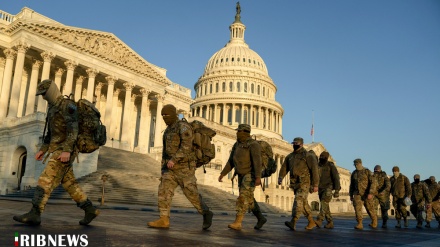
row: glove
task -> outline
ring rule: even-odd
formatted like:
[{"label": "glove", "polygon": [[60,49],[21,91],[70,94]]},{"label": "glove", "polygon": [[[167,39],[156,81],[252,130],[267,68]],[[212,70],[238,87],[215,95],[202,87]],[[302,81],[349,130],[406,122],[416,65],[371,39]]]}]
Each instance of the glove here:
[{"label": "glove", "polygon": [[278,178],[278,185],[281,185],[283,179],[282,178]]},{"label": "glove", "polygon": [[339,196],[339,191],[336,190],[333,195],[334,198],[338,198]]}]

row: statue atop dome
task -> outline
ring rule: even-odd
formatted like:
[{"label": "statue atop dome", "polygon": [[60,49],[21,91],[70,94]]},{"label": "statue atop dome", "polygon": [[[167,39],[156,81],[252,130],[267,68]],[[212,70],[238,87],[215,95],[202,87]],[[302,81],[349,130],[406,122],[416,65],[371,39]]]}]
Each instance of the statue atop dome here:
[{"label": "statue atop dome", "polygon": [[237,1],[236,8],[235,22],[239,22],[241,23],[240,15],[241,11],[240,3],[238,2]]}]

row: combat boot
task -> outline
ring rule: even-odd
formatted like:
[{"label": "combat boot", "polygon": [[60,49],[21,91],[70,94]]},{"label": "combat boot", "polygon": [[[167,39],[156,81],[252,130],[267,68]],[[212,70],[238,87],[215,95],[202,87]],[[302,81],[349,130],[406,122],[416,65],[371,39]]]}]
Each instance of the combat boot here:
[{"label": "combat boot", "polygon": [[323,219],[320,219],[318,218],[314,221],[317,227],[320,228],[322,227]]},{"label": "combat boot", "polygon": [[309,215],[308,218],[308,224],[305,228],[305,229],[310,230],[316,227],[317,226],[314,220],[313,219],[312,215]]},{"label": "combat boot", "polygon": [[404,226],[407,227],[409,226],[409,220],[406,218],[404,218]]},{"label": "combat boot", "polygon": [[334,227],[333,221],[329,221],[324,227],[327,229],[333,229]]},{"label": "combat boot", "polygon": [[267,220],[263,215],[261,211],[259,205],[258,207],[258,203],[254,202],[254,208],[252,209],[252,213],[255,215],[258,220],[257,224],[254,227],[254,229],[261,229],[263,225],[267,222]]},{"label": "combat boot", "polygon": [[371,223],[369,225],[371,228],[376,229],[377,227],[377,217],[373,218]]},{"label": "combat boot", "polygon": [[297,219],[292,218],[292,220],[290,221],[285,221],[285,225],[291,229],[291,230],[295,231],[296,229],[296,223]]},{"label": "combat boot", "polygon": [[388,220],[384,219],[382,224],[382,228],[387,228],[387,221]]},{"label": "combat boot", "polygon": [[86,225],[90,224],[93,220],[95,218],[100,214],[100,211],[93,206],[91,201],[88,198],[86,201],[79,203],[76,205],[85,211],[85,215],[83,219],[79,221],[79,224],[82,225]]},{"label": "combat boot", "polygon": [[400,220],[397,220],[397,224],[396,224],[395,228],[401,228],[401,224]]},{"label": "combat boot", "polygon": [[357,222],[358,224],[354,227],[355,229],[362,230],[363,228],[362,220],[357,220]]},{"label": "combat boot", "polygon": [[203,224],[202,228],[205,230],[209,228],[212,224],[213,212],[208,210],[209,211],[204,211],[203,216]]},{"label": "combat boot", "polygon": [[242,221],[244,216],[242,215],[236,215],[235,221],[233,223],[228,225],[228,229],[229,228],[236,230],[241,230],[242,228]]},{"label": "combat boot", "polygon": [[41,213],[38,207],[33,206],[29,212],[19,216],[13,216],[13,219],[18,222],[30,225],[34,225],[34,226],[42,224],[41,223]]},{"label": "combat boot", "polygon": [[426,227],[427,228],[431,228],[430,222],[426,222],[425,228]]},{"label": "combat boot", "polygon": [[156,228],[169,228],[170,223],[169,222],[169,216],[160,216],[160,219],[157,220],[152,222],[148,222],[147,224],[149,227]]},{"label": "combat boot", "polygon": [[422,221],[417,221],[417,223],[416,228],[421,229],[422,229]]}]

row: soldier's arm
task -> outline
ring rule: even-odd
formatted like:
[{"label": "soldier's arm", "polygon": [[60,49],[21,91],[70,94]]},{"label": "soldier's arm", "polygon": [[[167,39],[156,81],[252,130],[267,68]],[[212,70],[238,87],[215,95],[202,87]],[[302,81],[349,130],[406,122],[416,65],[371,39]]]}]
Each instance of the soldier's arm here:
[{"label": "soldier's arm", "polygon": [[178,149],[171,159],[174,163],[187,162],[189,159],[189,155],[193,153],[193,131],[189,124],[184,123],[179,126],[179,128],[180,144]]},{"label": "soldier's arm", "polygon": [[281,167],[280,166],[278,181],[282,180],[290,169],[288,160],[290,159],[291,155],[288,155],[284,160],[284,161]]},{"label": "soldier's arm", "polygon": [[77,140],[78,132],[78,114],[77,107],[75,103],[71,101],[65,101],[62,105],[62,109],[63,115],[62,113],[66,126],[66,139],[61,145],[62,151],[72,153],[74,150],[75,145]]},{"label": "soldier's arm", "polygon": [[374,195],[376,195],[378,190],[378,185],[377,181],[374,177],[370,171],[368,171],[369,173],[368,180],[369,178],[370,187],[369,194]]},{"label": "soldier's arm", "polygon": [[411,199],[412,194],[412,190],[411,185],[408,178],[405,175],[404,180],[405,189],[406,197],[410,197]]},{"label": "soldier's arm", "polygon": [[308,167],[311,172],[311,176],[312,180],[311,183],[312,187],[318,187],[319,185],[319,176],[318,165],[317,161],[316,156],[307,154],[306,156],[307,162]]},{"label": "soldier's arm", "polygon": [[432,202],[432,199],[429,189],[426,184],[423,184],[424,189],[423,189],[424,191],[426,203],[429,204]]},{"label": "soldier's arm", "polygon": [[354,180],[353,176],[354,172],[353,172],[350,179],[349,194],[350,198],[353,198],[354,188],[355,190],[354,185]]},{"label": "soldier's arm", "polygon": [[336,167],[332,162],[331,165],[331,173],[333,184],[333,186],[335,191],[339,191],[341,190],[340,181],[340,177]]},{"label": "soldier's arm", "polygon": [[233,160],[234,151],[237,143],[235,143],[229,156],[227,163],[223,169],[220,175],[222,177],[226,176],[232,169],[234,167]]},{"label": "soldier's arm", "polygon": [[252,163],[253,168],[255,172],[255,178],[261,178],[262,162],[261,151],[261,147],[256,141],[252,141],[250,147],[250,156]]},{"label": "soldier's arm", "polygon": [[389,178],[387,178],[389,177],[385,175],[384,180],[384,187],[383,191],[388,192],[390,192],[391,188],[391,183]]},{"label": "soldier's arm", "polygon": [[45,136],[44,137],[42,146],[40,147],[40,151],[44,153],[46,153],[48,151],[50,143],[51,137],[51,132],[49,127],[47,125],[46,129],[47,127],[47,132]]}]

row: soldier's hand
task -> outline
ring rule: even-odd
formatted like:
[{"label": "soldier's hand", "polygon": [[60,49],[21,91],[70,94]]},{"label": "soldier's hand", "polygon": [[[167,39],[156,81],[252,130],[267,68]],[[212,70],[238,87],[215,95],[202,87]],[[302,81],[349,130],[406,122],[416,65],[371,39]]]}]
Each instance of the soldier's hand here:
[{"label": "soldier's hand", "polygon": [[255,182],[255,186],[257,186],[261,185],[261,178],[256,178]]},{"label": "soldier's hand", "polygon": [[426,207],[428,210],[431,206],[431,204],[427,204]]},{"label": "soldier's hand", "polygon": [[174,162],[171,160],[169,160],[167,164],[167,167],[170,169],[174,167]]},{"label": "soldier's hand", "polygon": [[316,186],[314,187],[313,188],[313,193],[316,192],[318,192],[318,187]]},{"label": "soldier's hand", "polygon": [[353,197],[350,197],[350,201],[353,201]]},{"label": "soldier's hand", "polygon": [[35,159],[41,161],[43,159],[44,153],[43,151],[39,151],[35,156]]},{"label": "soldier's hand", "polygon": [[372,194],[368,194],[367,199],[369,200],[373,199],[373,195]]},{"label": "soldier's hand", "polygon": [[281,185],[283,179],[282,178],[278,178],[278,185]]},{"label": "soldier's hand", "polygon": [[223,176],[221,174],[218,179],[219,182],[223,182],[222,181]]},{"label": "soldier's hand", "polygon": [[65,163],[70,161],[70,152],[62,152],[60,156],[56,159],[60,160],[60,161]]},{"label": "soldier's hand", "polygon": [[338,198],[339,196],[339,191],[335,191],[333,195],[334,198]]}]

